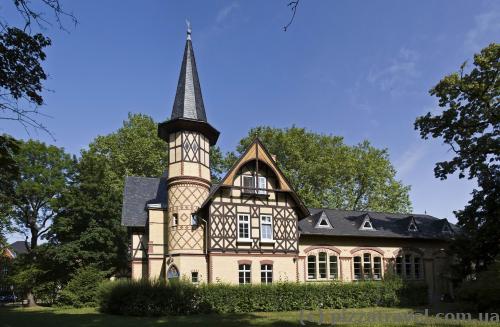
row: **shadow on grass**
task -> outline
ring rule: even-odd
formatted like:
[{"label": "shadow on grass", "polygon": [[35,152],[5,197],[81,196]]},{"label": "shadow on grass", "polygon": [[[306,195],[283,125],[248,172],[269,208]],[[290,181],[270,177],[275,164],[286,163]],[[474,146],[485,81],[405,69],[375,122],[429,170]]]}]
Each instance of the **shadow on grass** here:
[{"label": "shadow on grass", "polygon": [[[133,317],[102,314],[93,309],[56,309],[48,308],[26,309],[0,308],[0,327],[67,327],[92,327],[96,326],[117,327],[128,327],[173,326],[177,327],[190,326],[210,326],[223,327],[230,326],[245,327],[268,326],[273,327],[302,326],[300,322],[301,315],[297,312],[252,313],[240,314],[200,314],[188,316],[156,317]],[[445,321],[433,318],[423,321],[390,324],[390,326],[453,326],[487,326],[476,322]],[[317,311],[310,317],[307,312],[303,317],[306,326],[317,326],[319,316]],[[348,312],[385,312],[387,309],[377,308],[363,310],[348,310]],[[369,321],[369,326],[387,326],[388,324]],[[354,323],[352,324],[341,324],[341,326],[361,326],[365,324]],[[332,323],[327,317],[324,321],[328,326]],[[406,312],[416,312],[420,310],[406,310]]]}]

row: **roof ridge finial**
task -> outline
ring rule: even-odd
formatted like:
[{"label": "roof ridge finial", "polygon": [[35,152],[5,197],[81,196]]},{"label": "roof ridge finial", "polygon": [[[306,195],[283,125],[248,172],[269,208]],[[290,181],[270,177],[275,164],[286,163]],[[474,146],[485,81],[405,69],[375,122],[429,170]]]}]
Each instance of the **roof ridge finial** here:
[{"label": "roof ridge finial", "polygon": [[187,32],[187,40],[191,40],[191,32],[192,34],[191,24],[189,20],[187,19],[186,18]]}]

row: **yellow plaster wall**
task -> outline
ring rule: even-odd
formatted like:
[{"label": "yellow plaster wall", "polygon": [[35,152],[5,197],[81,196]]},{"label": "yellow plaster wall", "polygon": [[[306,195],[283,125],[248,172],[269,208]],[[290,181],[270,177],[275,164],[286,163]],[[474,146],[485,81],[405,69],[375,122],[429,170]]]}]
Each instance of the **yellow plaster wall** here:
[{"label": "yellow plaster wall", "polygon": [[251,254],[242,256],[236,255],[218,255],[214,254],[210,256],[211,278],[213,282],[221,282],[233,284],[239,284],[238,263],[239,260],[251,260],[251,282],[254,284],[261,284],[261,265],[260,261],[265,260],[273,260],[273,282],[285,281],[295,282],[297,279],[296,268],[296,259],[294,255],[286,256]]}]

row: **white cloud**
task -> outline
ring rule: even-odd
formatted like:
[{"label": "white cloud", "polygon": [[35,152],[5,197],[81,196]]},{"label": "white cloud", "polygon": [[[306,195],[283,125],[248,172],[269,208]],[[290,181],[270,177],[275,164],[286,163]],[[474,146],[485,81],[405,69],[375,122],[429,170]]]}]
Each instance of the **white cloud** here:
[{"label": "white cloud", "polygon": [[233,11],[239,7],[239,4],[236,2],[232,2],[232,3],[224,7],[217,13],[216,20],[215,20],[217,24],[219,24],[226,20]]},{"label": "white cloud", "polygon": [[416,168],[428,152],[428,147],[422,142],[418,142],[409,147],[397,161],[396,160],[395,167],[397,172],[400,178],[405,176]]},{"label": "white cloud", "polygon": [[403,91],[412,84],[414,80],[420,76],[420,73],[417,68],[417,65],[419,58],[418,52],[405,48],[401,48],[393,60],[387,66],[377,69],[371,69],[367,77],[368,82],[379,87],[383,91],[389,91],[392,95],[397,88],[399,91]]},{"label": "white cloud", "polygon": [[[488,44],[492,42],[499,42],[498,37],[500,34],[500,9],[495,8],[490,11],[476,16],[474,18],[475,24],[473,28],[466,33],[465,38],[464,45],[467,51],[476,52]],[[493,39],[492,37],[496,37],[498,39]]]}]

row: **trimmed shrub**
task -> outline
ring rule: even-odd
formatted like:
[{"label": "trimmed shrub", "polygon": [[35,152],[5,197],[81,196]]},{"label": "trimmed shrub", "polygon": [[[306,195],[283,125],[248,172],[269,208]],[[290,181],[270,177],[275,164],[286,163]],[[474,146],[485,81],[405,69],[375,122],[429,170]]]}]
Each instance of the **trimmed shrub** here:
[{"label": "trimmed shrub", "polygon": [[99,270],[93,267],[86,267],[78,270],[72,278],[60,293],[57,302],[58,305],[62,306],[85,307],[94,307],[98,305],[98,293],[99,285],[104,281],[106,273]]},{"label": "trimmed shrub", "polygon": [[457,297],[464,307],[468,310],[478,312],[498,312],[500,309],[500,257],[490,264],[487,270],[480,273],[479,274],[476,280],[465,281],[459,288],[457,292]]},{"label": "trimmed shrub", "polygon": [[108,282],[102,285],[99,294],[101,312],[117,314],[140,316],[148,316],[171,315],[214,312],[219,313],[238,313],[264,311],[283,311],[306,310],[322,308],[356,308],[376,306],[395,306],[401,303],[408,305],[415,305],[425,303],[427,299],[427,288],[425,284],[414,284],[408,287],[399,280],[375,282],[343,283],[278,283],[267,285],[244,285],[212,284],[196,286],[188,282],[182,281],[167,283],[163,281],[136,281],[129,280],[125,281]]}]

